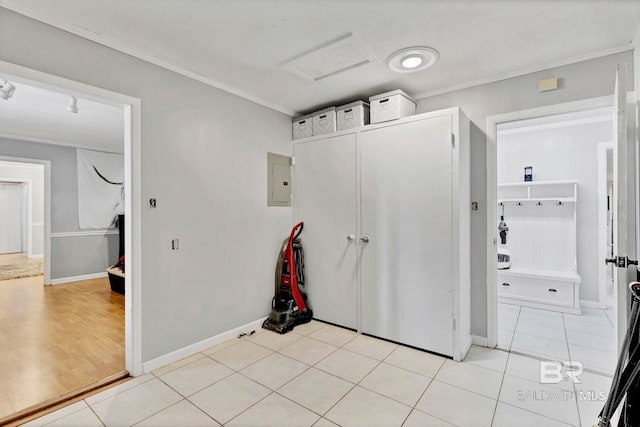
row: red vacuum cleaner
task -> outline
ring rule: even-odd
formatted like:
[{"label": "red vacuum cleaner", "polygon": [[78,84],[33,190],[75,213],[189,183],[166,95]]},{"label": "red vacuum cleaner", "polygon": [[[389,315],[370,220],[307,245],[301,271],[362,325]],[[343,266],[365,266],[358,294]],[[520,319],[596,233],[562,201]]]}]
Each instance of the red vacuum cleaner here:
[{"label": "red vacuum cleaner", "polygon": [[282,334],[289,332],[297,325],[309,322],[314,315],[308,304],[305,290],[304,265],[304,251],[299,237],[303,229],[303,221],[294,226],[288,239],[283,242],[283,247],[280,252],[278,263],[279,272],[277,274],[275,290],[275,295],[272,301],[272,309],[270,315],[263,323],[262,328]]}]

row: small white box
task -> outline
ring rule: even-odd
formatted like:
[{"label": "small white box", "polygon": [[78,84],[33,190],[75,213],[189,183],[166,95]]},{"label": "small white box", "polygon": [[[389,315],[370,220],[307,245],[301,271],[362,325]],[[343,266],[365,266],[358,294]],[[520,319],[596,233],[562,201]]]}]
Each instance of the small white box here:
[{"label": "small white box", "polygon": [[292,124],[293,132],[293,139],[299,139],[313,136],[313,124],[312,115],[301,117],[294,119]]},{"label": "small white box", "polygon": [[407,94],[401,90],[396,90],[388,92],[370,97],[370,114],[371,123],[379,123],[398,119],[402,117],[410,116],[415,114],[416,104],[414,100]]},{"label": "small white box", "polygon": [[336,109],[337,123],[337,131],[360,127],[369,124],[370,120],[370,114],[369,104],[362,101],[358,101],[335,108]]},{"label": "small white box", "polygon": [[331,107],[320,111],[313,113],[313,135],[319,135],[324,134],[331,133],[336,131],[336,111],[335,107]]}]

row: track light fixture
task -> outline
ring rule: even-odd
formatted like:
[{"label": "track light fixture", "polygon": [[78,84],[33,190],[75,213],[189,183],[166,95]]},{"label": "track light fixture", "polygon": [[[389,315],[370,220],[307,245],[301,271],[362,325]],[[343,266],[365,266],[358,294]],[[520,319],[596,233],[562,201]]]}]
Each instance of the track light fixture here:
[{"label": "track light fixture", "polygon": [[68,112],[74,113],[78,113],[77,98],[70,96],[69,103],[66,109],[67,109]]},{"label": "track light fixture", "polygon": [[11,83],[5,80],[4,80],[0,82],[0,98],[7,100],[12,97],[15,91],[15,86]]}]

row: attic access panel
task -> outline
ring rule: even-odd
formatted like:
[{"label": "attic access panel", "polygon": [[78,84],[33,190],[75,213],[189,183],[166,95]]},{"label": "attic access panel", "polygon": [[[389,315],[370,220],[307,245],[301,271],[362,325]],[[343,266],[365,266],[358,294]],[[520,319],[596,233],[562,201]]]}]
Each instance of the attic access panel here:
[{"label": "attic access panel", "polygon": [[350,33],[308,51],[282,64],[281,67],[287,71],[310,82],[315,82],[373,62],[378,62],[379,60],[371,50],[357,37]]}]

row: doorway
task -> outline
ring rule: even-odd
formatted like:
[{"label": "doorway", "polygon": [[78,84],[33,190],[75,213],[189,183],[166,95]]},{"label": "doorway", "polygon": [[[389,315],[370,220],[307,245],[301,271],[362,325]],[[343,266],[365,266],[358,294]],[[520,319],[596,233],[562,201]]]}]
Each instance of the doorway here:
[{"label": "doorway", "polygon": [[9,161],[0,160],[0,265],[0,280],[22,277],[44,275],[45,210],[45,165],[41,164]]},{"label": "doorway", "polygon": [[[612,117],[609,97],[595,99],[491,117],[487,119],[488,141],[488,203],[495,197],[495,206],[488,206],[487,232],[497,237],[495,244],[489,241],[488,252],[496,258],[488,259],[488,345],[507,350],[536,356],[543,359],[583,362],[587,370],[611,375],[616,365],[616,321],[611,310],[606,312],[606,283],[600,284],[600,264],[598,192],[598,143],[610,142]],[[585,143],[585,132],[591,139],[589,150],[573,147],[579,141]],[[506,243],[500,236],[498,226],[505,222]],[[498,249],[510,263],[509,267],[501,261]],[[592,226],[593,233],[584,232],[585,226]],[[592,332],[598,328],[598,336]]]},{"label": "doorway", "polygon": [[[124,187],[125,213],[130,219],[126,223],[125,251],[129,254],[125,282],[125,295],[122,300],[122,310],[124,321],[122,326],[124,355],[122,363],[126,370],[133,376],[140,375],[142,371],[141,355],[140,312],[139,300],[140,296],[139,280],[140,276],[140,204],[133,195],[139,194],[140,156],[140,100],[101,89],[32,70],[12,64],[0,61],[0,74],[8,80],[64,93],[68,95],[119,107],[124,117],[124,152]],[[57,323],[56,319],[46,318],[41,324],[46,328],[54,328]],[[63,284],[46,288],[45,295],[63,289]],[[45,253],[50,252],[51,239],[45,239]],[[45,219],[45,228],[50,230]],[[139,301],[137,305],[132,304],[134,300]],[[39,387],[34,383],[34,390]],[[36,141],[31,137],[31,143]],[[106,365],[112,361],[105,361]]]},{"label": "doorway", "polygon": [[23,183],[19,182],[9,182],[3,179],[0,182],[0,254],[19,254],[24,252],[24,239],[23,232],[24,228],[23,189]]}]

